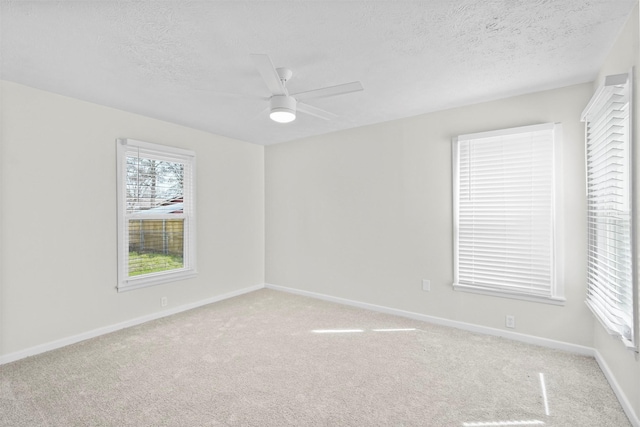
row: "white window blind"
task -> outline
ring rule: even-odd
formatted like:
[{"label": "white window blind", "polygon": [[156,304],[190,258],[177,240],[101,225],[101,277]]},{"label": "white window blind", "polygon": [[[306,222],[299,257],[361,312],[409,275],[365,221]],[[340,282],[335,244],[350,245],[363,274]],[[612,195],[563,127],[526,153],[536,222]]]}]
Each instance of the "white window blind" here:
[{"label": "white window blind", "polygon": [[586,124],[586,170],[588,237],[587,304],[609,333],[620,337],[627,347],[638,348],[635,333],[634,304],[635,298],[632,228],[632,171],[630,109],[631,84],[629,74],[606,76],[604,85],[596,93],[583,113],[582,119]]},{"label": "white window blind", "polygon": [[556,221],[555,145],[560,137],[560,125],[550,123],[476,134],[459,136],[454,141],[454,242],[455,260],[454,289],[554,303],[564,302],[560,283],[555,243]]},{"label": "white window blind", "polygon": [[191,151],[128,139],[119,139],[118,144],[118,179],[119,277],[118,290],[128,290],[186,278],[195,275],[195,230],[194,181],[195,155]]}]

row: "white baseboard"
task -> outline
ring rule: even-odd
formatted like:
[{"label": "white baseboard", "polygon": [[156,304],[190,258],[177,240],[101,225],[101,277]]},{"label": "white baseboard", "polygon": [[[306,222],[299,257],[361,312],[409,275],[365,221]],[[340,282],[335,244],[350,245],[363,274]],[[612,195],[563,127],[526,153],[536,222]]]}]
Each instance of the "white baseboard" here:
[{"label": "white baseboard", "polygon": [[111,325],[99,328],[79,334],[46,343],[8,354],[0,356],[0,365],[5,364],[42,353],[60,348],[69,345],[122,329],[137,325],[168,316],[227,299],[258,290],[264,288],[264,284],[256,285],[191,303],[172,308]]},{"label": "white baseboard", "polygon": [[323,294],[265,283],[265,287],[269,289],[277,290],[351,306],[403,317],[439,325],[446,326],[469,331],[483,334],[507,338],[513,340],[541,346],[554,349],[562,350],[577,354],[591,356],[595,356],[595,352],[594,348],[559,341],[488,327],[412,312],[341,298]]},{"label": "white baseboard", "polygon": [[600,353],[595,348],[594,350],[595,358],[599,366],[617,397],[625,413],[634,427],[640,427],[640,419],[634,411],[632,406],[624,392],[622,390],[608,365]]}]

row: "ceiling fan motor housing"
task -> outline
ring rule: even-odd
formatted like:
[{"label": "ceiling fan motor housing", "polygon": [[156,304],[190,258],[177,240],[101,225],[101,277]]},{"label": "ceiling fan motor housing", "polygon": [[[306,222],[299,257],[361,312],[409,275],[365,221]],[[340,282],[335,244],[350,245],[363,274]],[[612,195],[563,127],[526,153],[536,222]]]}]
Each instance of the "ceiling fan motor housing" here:
[{"label": "ceiling fan motor housing", "polygon": [[289,122],[295,120],[296,108],[296,101],[293,97],[285,95],[275,95],[270,98],[270,115],[273,120],[281,122]]}]

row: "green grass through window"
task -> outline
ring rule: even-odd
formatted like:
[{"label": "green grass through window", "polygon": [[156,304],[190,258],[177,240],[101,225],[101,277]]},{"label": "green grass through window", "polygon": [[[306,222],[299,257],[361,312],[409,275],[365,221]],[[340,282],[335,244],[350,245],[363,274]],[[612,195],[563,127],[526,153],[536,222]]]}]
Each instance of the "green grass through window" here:
[{"label": "green grass through window", "polygon": [[147,253],[129,252],[129,276],[134,276],[183,268],[183,258],[179,256],[154,253]]}]

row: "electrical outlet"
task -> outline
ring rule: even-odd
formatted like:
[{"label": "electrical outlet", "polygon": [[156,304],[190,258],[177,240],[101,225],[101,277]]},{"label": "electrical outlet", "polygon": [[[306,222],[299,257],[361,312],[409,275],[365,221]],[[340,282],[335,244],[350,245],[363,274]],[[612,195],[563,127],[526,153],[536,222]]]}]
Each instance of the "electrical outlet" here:
[{"label": "electrical outlet", "polygon": [[507,328],[515,328],[515,316],[511,315],[506,315],[505,320],[505,324]]},{"label": "electrical outlet", "polygon": [[161,297],[161,306],[163,307],[167,306],[168,302],[168,301],[167,297]]},{"label": "electrical outlet", "polygon": [[430,280],[424,279],[422,281],[422,290],[425,291],[430,291]]}]

